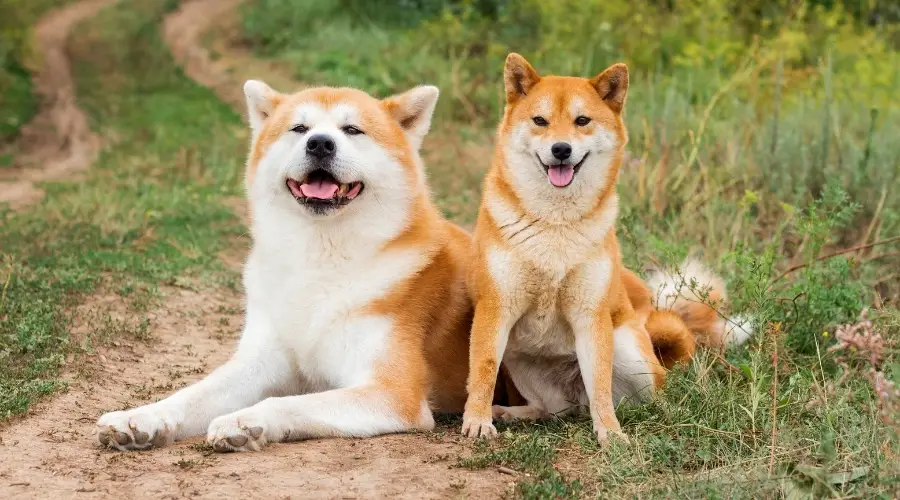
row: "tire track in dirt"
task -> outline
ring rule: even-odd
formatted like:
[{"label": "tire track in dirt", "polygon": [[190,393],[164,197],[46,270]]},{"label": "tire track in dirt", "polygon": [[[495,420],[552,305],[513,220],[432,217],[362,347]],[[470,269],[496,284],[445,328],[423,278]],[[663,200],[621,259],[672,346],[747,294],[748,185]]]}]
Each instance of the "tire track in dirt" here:
[{"label": "tire track in dirt", "polygon": [[[472,471],[452,467],[464,447],[452,437],[430,434],[385,436],[363,440],[335,439],[273,445],[258,453],[222,455],[210,454],[199,437],[169,447],[145,452],[120,453],[99,448],[93,441],[93,423],[103,412],[138,405],[160,398],[196,380],[224,361],[233,351],[243,313],[242,297],[230,291],[195,291],[165,287],[162,305],[150,315],[151,343],[115,338],[109,347],[96,348],[95,355],[78,360],[79,373],[68,373],[69,391],[36,406],[29,415],[0,430],[0,498],[249,498],[488,498],[504,496],[512,487],[512,478],[495,471]],[[178,61],[203,61],[203,51],[190,45],[199,41],[204,21],[228,13],[219,7],[226,2],[233,8],[238,0],[204,0],[189,3],[166,20],[166,40],[180,39],[186,52],[173,51]],[[114,295],[93,297],[77,310],[73,339],[81,338],[90,330],[89,317],[100,312],[128,322],[128,310],[120,297]],[[221,88],[228,86],[223,74]],[[185,34],[178,26],[194,33]]]},{"label": "tire track in dirt", "polygon": [[43,191],[36,184],[44,181],[69,179],[90,166],[98,155],[101,145],[100,138],[91,131],[86,114],[76,104],[75,88],[66,51],[66,44],[71,30],[78,24],[119,0],[84,0],[53,10],[42,18],[34,27],[34,38],[41,65],[33,76],[33,85],[41,103],[38,115],[22,129],[22,135],[15,146],[18,168],[3,173],[0,179],[0,203],[8,203],[15,211],[36,202],[43,198]]}]

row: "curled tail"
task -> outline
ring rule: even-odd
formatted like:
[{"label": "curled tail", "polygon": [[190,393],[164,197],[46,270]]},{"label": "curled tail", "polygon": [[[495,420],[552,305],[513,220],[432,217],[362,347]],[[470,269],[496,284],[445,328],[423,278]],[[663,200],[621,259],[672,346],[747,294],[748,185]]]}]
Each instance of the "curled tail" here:
[{"label": "curled tail", "polygon": [[748,321],[742,319],[728,320],[717,311],[725,305],[726,297],[724,281],[696,261],[688,260],[674,274],[654,269],[646,283],[629,271],[625,273],[625,282],[629,297],[636,311],[649,310],[645,325],[659,361],[668,369],[679,362],[689,360],[693,355],[698,344],[717,349],[744,343],[753,333]]},{"label": "curled tail", "polygon": [[726,318],[720,312],[726,305],[727,298],[724,281],[701,264],[694,260],[686,260],[675,273],[671,273],[658,270],[653,272],[647,281],[651,294],[651,300],[656,309],[675,313],[696,338],[697,343],[714,348],[721,348],[743,344],[754,334],[749,320],[740,317]]}]

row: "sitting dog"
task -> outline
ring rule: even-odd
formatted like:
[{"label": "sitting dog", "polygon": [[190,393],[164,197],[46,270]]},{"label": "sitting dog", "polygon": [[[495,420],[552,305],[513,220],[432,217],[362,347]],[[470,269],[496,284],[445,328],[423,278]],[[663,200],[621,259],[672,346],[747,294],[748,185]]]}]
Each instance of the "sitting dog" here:
[{"label": "sitting dog", "polygon": [[245,180],[250,203],[253,246],[245,267],[246,321],[237,351],[229,361],[202,380],[161,401],[130,410],[107,413],[95,424],[98,443],[121,450],[143,449],[206,432],[208,442],[218,451],[260,450],[266,443],[332,436],[360,437],[434,427],[432,411],[461,412],[465,402],[469,336],[472,310],[464,282],[471,236],[442,218],[429,196],[419,152],[438,99],[438,88],[424,85],[381,101],[354,89],[315,88],[287,96],[257,80],[244,84],[252,136]]},{"label": "sitting dog", "polygon": [[[610,432],[622,433],[613,408],[623,400],[643,401],[664,382],[665,369],[694,355],[695,335],[711,344],[725,338],[725,324],[710,306],[684,296],[674,277],[659,272],[654,283],[660,291],[675,292],[670,304],[655,297],[651,288],[623,266],[615,230],[618,207],[616,183],[627,139],[623,116],[629,80],[627,66],[615,64],[593,78],[540,76],[523,57],[510,53],[505,66],[506,108],[498,130],[494,160],[484,182],[484,194],[475,231],[475,254],[468,285],[475,305],[467,399],[462,432],[469,437],[490,437],[496,434],[492,419],[536,419],[563,414],[581,406],[588,406],[597,438],[604,442]],[[491,405],[500,361],[528,404],[509,407]],[[715,288],[700,293],[724,297],[721,282],[693,264],[683,269],[694,274],[683,277],[687,283]]]}]

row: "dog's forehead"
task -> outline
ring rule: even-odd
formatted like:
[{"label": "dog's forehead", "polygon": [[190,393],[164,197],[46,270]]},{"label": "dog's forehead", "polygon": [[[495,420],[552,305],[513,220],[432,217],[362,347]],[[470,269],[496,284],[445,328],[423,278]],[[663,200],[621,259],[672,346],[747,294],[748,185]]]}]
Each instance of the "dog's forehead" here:
[{"label": "dog's forehead", "polygon": [[381,112],[378,100],[361,91],[354,89],[336,88],[319,88],[296,93],[287,103],[290,107],[290,114],[296,122],[331,121],[338,123],[347,123],[358,122],[366,118],[370,119]]},{"label": "dog's forehead", "polygon": [[358,122],[362,111],[351,103],[337,103],[328,107],[316,102],[304,102],[296,106],[293,111],[294,122],[310,124],[324,122],[340,123],[345,124]]},{"label": "dog's forehead", "polygon": [[547,76],[532,90],[533,99],[530,107],[533,113],[543,116],[561,115],[569,115],[574,117],[584,114],[592,107],[601,105],[602,100],[586,78]]}]

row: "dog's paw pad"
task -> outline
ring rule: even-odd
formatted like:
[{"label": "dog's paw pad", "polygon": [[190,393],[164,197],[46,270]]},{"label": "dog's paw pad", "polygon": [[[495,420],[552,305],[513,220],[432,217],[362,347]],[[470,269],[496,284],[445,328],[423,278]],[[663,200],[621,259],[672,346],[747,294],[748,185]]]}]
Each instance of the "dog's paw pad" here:
[{"label": "dog's paw pad", "polygon": [[104,447],[116,449],[121,451],[132,450],[141,450],[156,447],[164,446],[171,443],[173,434],[169,431],[175,426],[170,423],[167,415],[151,407],[144,407],[131,410],[113,412],[105,414],[98,419],[94,432],[98,443]]},{"label": "dog's paw pad", "polygon": [[206,439],[216,452],[251,451],[260,451],[267,443],[266,435],[263,426],[245,424],[243,418],[226,415],[215,419],[210,425]]}]

